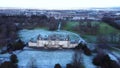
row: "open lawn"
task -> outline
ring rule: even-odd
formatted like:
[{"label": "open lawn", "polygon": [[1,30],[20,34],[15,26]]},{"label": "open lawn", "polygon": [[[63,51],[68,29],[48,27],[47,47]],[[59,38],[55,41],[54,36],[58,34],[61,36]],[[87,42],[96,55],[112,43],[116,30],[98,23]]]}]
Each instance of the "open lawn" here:
[{"label": "open lawn", "polygon": [[99,33],[102,34],[107,34],[105,35],[112,33],[120,33],[120,30],[117,29],[105,23],[101,22],[100,24]]},{"label": "open lawn", "polygon": [[63,29],[65,30],[72,31],[73,31],[73,28],[79,25],[79,22],[68,22]]},{"label": "open lawn", "polygon": [[94,43],[97,42],[96,37],[97,36],[91,35],[81,35],[82,38],[86,41],[90,43]]},{"label": "open lawn", "polygon": [[[105,34],[116,33],[120,33],[120,30],[117,29],[111,26],[106,23],[102,22],[92,22],[92,26],[96,24],[99,24],[99,31],[98,29],[99,34]],[[73,29],[79,25],[79,22],[68,22],[64,28],[64,30],[72,31],[75,32],[72,30],[75,30]],[[86,24],[88,23],[84,23],[84,25]]]},{"label": "open lawn", "polygon": [[[86,34],[81,34],[80,32],[74,31],[74,28],[78,26],[79,24],[79,22],[68,22],[66,26],[65,25],[64,29],[70,31],[77,33],[80,33],[81,37],[83,38],[88,42],[92,43],[96,43],[96,36],[100,34],[105,35],[107,35],[113,33],[120,34],[120,30],[117,29],[113,27],[106,23],[102,22],[92,22],[92,26],[96,25],[94,24],[99,24],[99,27],[97,35],[92,35],[88,34],[90,35]],[[84,25],[87,24],[86,22]]]}]

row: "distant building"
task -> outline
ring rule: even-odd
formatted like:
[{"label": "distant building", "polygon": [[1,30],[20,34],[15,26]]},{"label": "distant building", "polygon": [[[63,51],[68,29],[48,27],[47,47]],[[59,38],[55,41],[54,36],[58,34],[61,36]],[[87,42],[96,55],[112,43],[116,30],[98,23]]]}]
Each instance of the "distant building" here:
[{"label": "distant building", "polygon": [[52,48],[73,48],[78,45],[78,42],[77,41],[71,42],[68,34],[66,37],[60,36],[62,35],[53,34],[48,36],[47,36],[43,38],[41,35],[39,35],[36,42],[30,41],[28,42],[28,46],[33,47],[39,47]]}]

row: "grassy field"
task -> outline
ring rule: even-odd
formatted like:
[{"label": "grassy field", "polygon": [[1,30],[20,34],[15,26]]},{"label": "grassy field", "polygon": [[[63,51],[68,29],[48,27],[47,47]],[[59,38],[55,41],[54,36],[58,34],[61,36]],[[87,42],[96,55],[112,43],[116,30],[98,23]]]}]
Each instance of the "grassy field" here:
[{"label": "grassy field", "polygon": [[[106,23],[102,22],[92,22],[92,25],[99,24],[99,27],[98,34],[96,35],[92,35],[84,34],[84,35],[76,31],[74,31],[74,28],[78,26],[79,24],[79,22],[68,22],[64,28],[64,30],[70,31],[80,34],[82,38],[89,42],[94,43],[96,42],[96,39],[97,35],[102,34],[105,35],[107,35],[113,33],[120,34],[120,30],[117,29],[111,26]],[[84,23],[84,25],[86,24],[88,23]]]},{"label": "grassy field", "polygon": [[79,22],[68,22],[63,29],[65,30],[72,31],[73,31],[73,28],[77,26],[78,24],[79,26]]},{"label": "grassy field", "polygon": [[99,33],[101,34],[105,34],[106,35],[112,33],[120,33],[120,30],[117,29],[107,24],[102,22],[101,24],[100,22],[100,26]]},{"label": "grassy field", "polygon": [[[97,24],[99,24],[100,27],[98,31],[100,35],[101,34],[105,34],[116,33],[120,33],[120,30],[117,29],[103,22],[92,22],[92,25]],[[64,28],[64,30],[73,31],[74,33],[73,28],[79,25],[79,22],[68,22]]]},{"label": "grassy field", "polygon": [[96,41],[96,36],[92,35],[84,35],[86,34],[80,36],[85,40],[90,43],[94,43],[98,41]]}]

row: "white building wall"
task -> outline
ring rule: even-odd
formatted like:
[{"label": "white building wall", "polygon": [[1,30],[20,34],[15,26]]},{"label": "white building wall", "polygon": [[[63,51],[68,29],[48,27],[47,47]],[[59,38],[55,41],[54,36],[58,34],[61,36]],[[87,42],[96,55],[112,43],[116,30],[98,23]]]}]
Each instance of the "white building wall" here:
[{"label": "white building wall", "polygon": [[44,46],[40,43],[42,42],[38,40],[37,43],[38,48],[39,47],[43,47]]},{"label": "white building wall", "polygon": [[41,47],[45,47],[43,46],[47,45],[47,47],[57,47],[55,48],[62,46],[64,48],[73,48],[79,44],[75,43],[77,44],[70,44],[70,41],[55,41],[43,40],[38,40],[37,43],[33,42],[28,42],[28,46]]},{"label": "white building wall", "polygon": [[69,42],[67,41],[59,41],[59,45],[63,45],[63,47],[68,47]]},{"label": "white building wall", "polygon": [[77,46],[79,44],[75,43],[77,44],[71,44],[70,43],[69,48],[73,48]]},{"label": "white building wall", "polygon": [[28,45],[31,46],[37,46],[37,43],[32,42],[28,42]]},{"label": "white building wall", "polygon": [[44,45],[48,44],[48,41],[44,40],[38,40],[37,44],[38,44],[39,47],[44,47]]}]

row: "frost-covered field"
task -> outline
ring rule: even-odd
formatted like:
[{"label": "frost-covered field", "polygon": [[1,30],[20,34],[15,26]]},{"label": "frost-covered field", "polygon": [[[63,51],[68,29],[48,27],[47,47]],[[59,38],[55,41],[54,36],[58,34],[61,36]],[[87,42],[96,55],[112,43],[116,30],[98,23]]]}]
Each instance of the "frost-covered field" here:
[{"label": "frost-covered field", "polygon": [[[58,50],[54,51],[22,51],[21,53],[17,54],[18,58],[20,61],[18,64],[19,66],[28,67],[32,64],[30,63],[33,62],[35,63],[33,64],[39,68],[54,68],[54,65],[58,63],[63,67],[61,68],[66,68],[66,64],[71,63],[72,62],[73,54],[74,56],[74,51],[72,50]],[[92,63],[92,56],[90,57],[83,54],[82,53],[83,61],[83,65],[85,65],[85,68],[95,68],[95,67]]]},{"label": "frost-covered field", "polygon": [[83,54],[83,63],[85,67],[86,68],[96,68],[96,66],[92,64],[93,56],[87,56]]},{"label": "frost-covered field", "polygon": [[66,51],[24,51],[20,53],[17,55],[19,60],[21,61],[17,64],[20,66],[22,66],[27,67],[25,66],[29,67],[29,64],[30,66],[32,61],[33,63],[32,59],[33,61],[34,59],[34,65],[38,67],[39,68],[54,68],[54,65],[58,63],[61,65],[62,65],[63,68],[65,67],[67,63],[71,63],[73,54],[74,54],[74,52],[70,50],[68,51],[64,50]]},{"label": "frost-covered field", "polygon": [[31,30],[23,29],[24,30],[20,30],[18,33],[20,38],[26,43],[31,39],[33,38],[33,40],[36,40],[38,35],[41,34],[44,38],[44,36],[52,34],[56,34],[65,35],[65,36],[69,35],[71,40],[77,40],[84,41],[78,34],[71,32],[62,30],[58,31],[49,31],[41,29],[35,29]]},{"label": "frost-covered field", "polygon": [[[65,68],[67,66],[65,65],[72,62],[72,59],[74,55],[75,51],[73,50],[37,50],[29,48],[27,49],[26,49],[22,51],[19,50],[17,51],[12,52],[17,55],[19,61],[18,64],[19,68],[30,68],[30,67],[33,63],[33,66],[36,66],[38,68],[54,68],[54,65],[58,63],[63,67],[61,68]],[[94,56],[93,55],[91,56],[87,56],[82,53],[82,62],[85,67],[86,68],[95,68],[97,67],[92,64],[92,60]],[[9,59],[10,55],[11,54],[7,53],[5,54],[0,54],[0,57],[5,57]],[[112,60],[116,60],[117,61],[116,57],[111,54],[109,54],[109,55]],[[111,52],[117,55],[119,57],[120,55],[120,54],[119,54],[116,52]]]},{"label": "frost-covered field", "polygon": [[[66,64],[67,64],[72,62],[72,58],[73,58],[75,52],[73,51],[75,50],[57,50],[53,51],[43,50],[33,50],[29,49],[31,50],[27,50],[19,51],[20,50],[13,52],[13,53],[17,55],[19,61],[18,64],[19,68],[30,68],[31,65],[36,66],[38,68],[54,68],[54,65],[58,63],[63,67],[61,68],[66,68]],[[87,56],[83,54],[81,55],[83,59],[82,58],[83,62],[82,60],[84,66],[86,67],[84,68],[94,68],[96,67],[92,64],[92,60],[93,56]],[[1,54],[0,57],[8,57],[8,60],[11,54],[7,53],[5,54]]]}]

